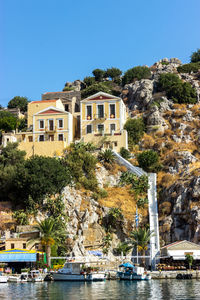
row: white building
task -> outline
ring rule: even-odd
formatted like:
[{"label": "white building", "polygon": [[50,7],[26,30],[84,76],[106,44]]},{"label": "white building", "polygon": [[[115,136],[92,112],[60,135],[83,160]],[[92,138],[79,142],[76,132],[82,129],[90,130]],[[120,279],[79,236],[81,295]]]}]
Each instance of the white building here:
[{"label": "white building", "polygon": [[161,248],[161,258],[168,257],[172,257],[174,261],[175,260],[183,260],[185,259],[185,255],[188,254],[192,255],[195,260],[200,259],[200,245],[196,244],[192,242],[186,241],[188,240],[182,240],[184,241],[180,241],[172,243]]}]

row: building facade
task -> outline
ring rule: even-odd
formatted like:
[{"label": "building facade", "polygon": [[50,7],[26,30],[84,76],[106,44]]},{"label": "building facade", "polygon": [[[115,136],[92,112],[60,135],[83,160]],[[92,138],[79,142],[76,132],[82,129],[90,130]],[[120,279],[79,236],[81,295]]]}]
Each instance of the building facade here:
[{"label": "building facade", "polygon": [[73,123],[73,118],[71,113],[64,110],[64,107],[61,100],[48,100],[44,101],[34,101],[28,104],[28,128],[26,132],[20,132],[16,133],[17,140],[19,143],[19,149],[26,151],[28,157],[33,155],[54,156],[60,156],[65,148],[73,141],[73,134],[75,126]]},{"label": "building facade", "polygon": [[127,116],[126,107],[122,99],[118,97],[106,93],[100,92],[81,101],[81,139],[85,142],[92,142],[97,146],[104,149],[109,148],[114,150],[118,152],[121,147],[128,148],[127,132],[123,128],[126,121]]}]

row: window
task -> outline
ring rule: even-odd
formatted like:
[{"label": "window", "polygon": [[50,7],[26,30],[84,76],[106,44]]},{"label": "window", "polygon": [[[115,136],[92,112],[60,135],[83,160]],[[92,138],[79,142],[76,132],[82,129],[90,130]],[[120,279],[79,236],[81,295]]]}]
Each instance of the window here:
[{"label": "window", "polygon": [[26,243],[23,243],[23,249],[26,249]]},{"label": "window", "polygon": [[39,142],[40,142],[44,141],[44,135],[39,135]]},{"label": "window", "polygon": [[65,111],[67,111],[68,113],[69,109],[69,104],[65,104]]},{"label": "window", "polygon": [[49,120],[49,130],[52,131],[54,130],[54,124],[53,120]]},{"label": "window", "polygon": [[98,108],[97,112],[98,110],[98,118],[103,118],[104,116],[104,105],[99,105],[97,106]]},{"label": "window", "polygon": [[100,124],[97,126],[98,132],[102,133],[104,130],[104,125]]},{"label": "window", "polygon": [[63,128],[63,119],[59,119],[58,122],[58,128]]},{"label": "window", "polygon": [[11,249],[14,249],[14,243],[11,243]]},{"label": "window", "polygon": [[35,245],[35,249],[38,250],[39,248],[39,244],[37,242]]},{"label": "window", "polygon": [[40,120],[39,123],[39,129],[44,129],[44,120]]},{"label": "window", "polygon": [[115,124],[110,124],[110,131],[111,133],[116,130],[116,128]]},{"label": "window", "polygon": [[117,147],[118,143],[116,142],[114,142],[114,146]]},{"label": "window", "polygon": [[110,104],[110,118],[115,118],[115,104]]},{"label": "window", "polygon": [[79,106],[76,102],[75,104],[75,112],[79,112],[80,111]]},{"label": "window", "polygon": [[92,133],[92,125],[87,125],[86,132],[88,134]]},{"label": "window", "polygon": [[58,134],[58,141],[63,141],[64,140],[63,135],[64,134]]},{"label": "window", "polygon": [[86,108],[86,117],[88,120],[92,119],[92,106],[91,105],[87,105]]},{"label": "window", "polygon": [[28,136],[28,140],[29,142],[33,142],[33,137],[32,136]]}]

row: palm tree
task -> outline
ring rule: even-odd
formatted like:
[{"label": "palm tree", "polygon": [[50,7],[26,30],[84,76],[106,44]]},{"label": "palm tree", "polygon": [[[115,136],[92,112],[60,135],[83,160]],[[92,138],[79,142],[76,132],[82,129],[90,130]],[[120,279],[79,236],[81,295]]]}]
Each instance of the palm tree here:
[{"label": "palm tree", "polygon": [[28,241],[28,243],[32,244],[38,242],[39,242],[45,247],[45,251],[47,256],[47,263],[49,267],[51,264],[51,246],[55,244],[56,236],[58,235],[58,231],[55,225],[56,224],[54,219],[50,218],[47,218],[42,221],[36,223],[39,223],[33,228],[39,231],[40,235],[38,238],[30,238]]},{"label": "palm tree", "polygon": [[113,151],[109,149],[107,149],[104,151],[99,152],[98,158],[100,162],[101,160],[102,162],[110,164],[114,162],[115,161],[115,157]]},{"label": "palm tree", "polygon": [[[132,243],[137,250],[138,248],[138,252],[142,254],[143,255],[141,256],[145,256],[145,252],[148,248],[148,244],[150,240],[150,239],[153,235],[153,231],[150,231],[150,229],[143,228],[139,228],[133,231],[132,231],[130,235],[132,239]],[[145,258],[143,257],[142,260],[144,266],[145,264]]]}]

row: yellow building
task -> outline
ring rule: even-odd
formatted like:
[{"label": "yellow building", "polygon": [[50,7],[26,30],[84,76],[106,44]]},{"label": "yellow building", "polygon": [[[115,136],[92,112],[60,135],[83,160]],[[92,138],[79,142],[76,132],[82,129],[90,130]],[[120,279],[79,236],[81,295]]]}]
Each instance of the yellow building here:
[{"label": "yellow building", "polygon": [[99,147],[110,148],[118,152],[121,147],[129,148],[128,147],[127,131],[123,129],[126,119],[127,114],[126,111],[126,107],[122,99],[117,97],[103,92],[99,92],[81,101],[81,139],[85,142],[92,142]]},{"label": "yellow building", "polygon": [[70,112],[66,112],[62,103],[61,100],[49,100],[45,101],[34,101],[28,104],[28,128],[26,132],[22,132],[16,133],[17,140],[19,143],[19,149],[26,151],[28,157],[35,155],[52,156],[57,155],[61,155],[64,149],[68,145],[72,142],[73,138],[74,127],[72,115]]}]

